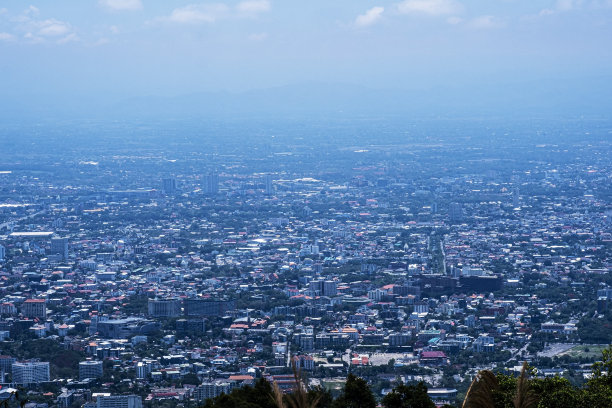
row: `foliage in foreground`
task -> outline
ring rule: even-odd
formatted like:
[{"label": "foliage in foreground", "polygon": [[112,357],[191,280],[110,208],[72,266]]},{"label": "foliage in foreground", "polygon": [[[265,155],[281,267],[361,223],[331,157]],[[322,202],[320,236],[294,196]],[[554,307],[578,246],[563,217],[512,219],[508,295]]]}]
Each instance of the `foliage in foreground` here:
[{"label": "foliage in foreground", "polygon": [[[559,377],[545,378],[529,378],[533,372],[525,362],[519,377],[484,370],[478,373],[471,385],[461,406],[463,408],[564,408],[569,407],[612,408],[612,345],[602,352],[603,360],[593,365],[593,375],[583,387],[575,387],[567,379]],[[365,379],[349,374],[340,395],[333,399],[330,392],[319,387],[307,390],[299,372],[294,371],[296,385],[295,392],[283,395],[278,387],[260,378],[254,385],[235,389],[228,395],[223,395],[207,401],[203,408],[376,408],[377,404],[376,399]],[[399,384],[380,401],[384,408],[434,408],[435,405],[427,394],[427,386],[422,382],[414,384]]]}]

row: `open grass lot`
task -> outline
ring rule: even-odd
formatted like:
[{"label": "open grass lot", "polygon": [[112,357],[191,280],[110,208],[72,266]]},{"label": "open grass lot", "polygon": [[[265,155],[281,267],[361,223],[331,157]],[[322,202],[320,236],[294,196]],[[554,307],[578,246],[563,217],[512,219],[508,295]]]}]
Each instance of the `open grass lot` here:
[{"label": "open grass lot", "polygon": [[559,356],[568,355],[573,358],[586,357],[596,360],[602,357],[602,351],[607,347],[604,345],[578,345],[564,352],[559,354]]}]

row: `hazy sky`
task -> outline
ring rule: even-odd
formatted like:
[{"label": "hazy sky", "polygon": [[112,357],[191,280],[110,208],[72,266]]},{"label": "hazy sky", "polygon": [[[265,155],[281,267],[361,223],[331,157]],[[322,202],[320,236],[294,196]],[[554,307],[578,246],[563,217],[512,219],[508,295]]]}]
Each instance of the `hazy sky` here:
[{"label": "hazy sky", "polygon": [[0,87],[5,98],[24,98],[40,95],[102,95],[108,98],[139,95],[175,95],[199,91],[222,90],[240,91],[308,81],[356,83],[375,88],[423,88],[495,82],[554,80],[567,81],[610,75],[612,71],[612,0],[379,0],[247,0],[243,1],[121,0],[3,0],[0,4]]}]

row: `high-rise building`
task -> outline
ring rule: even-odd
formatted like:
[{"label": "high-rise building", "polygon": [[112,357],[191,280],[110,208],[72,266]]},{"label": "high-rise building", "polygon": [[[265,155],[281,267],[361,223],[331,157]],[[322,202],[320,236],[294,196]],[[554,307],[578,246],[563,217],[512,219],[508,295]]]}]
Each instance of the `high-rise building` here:
[{"label": "high-rise building", "polygon": [[26,299],[22,305],[22,314],[26,317],[33,318],[37,318],[46,319],[46,303],[44,299]]},{"label": "high-rise building", "polygon": [[166,317],[166,318],[179,316],[181,311],[181,301],[178,299],[148,299],[148,315],[155,317]]},{"label": "high-rise building", "polygon": [[88,360],[86,361],[79,362],[79,380],[99,378],[103,376],[103,361],[98,361]]},{"label": "high-rise building", "polygon": [[449,217],[452,222],[462,221],[464,214],[461,204],[457,203],[451,203],[449,209]]},{"label": "high-rise building", "polygon": [[137,363],[136,368],[136,378],[141,379],[146,379],[152,371],[152,364],[151,362],[143,361]]},{"label": "high-rise building", "polygon": [[97,408],[142,408],[142,397],[135,395],[117,395],[113,396],[97,396]]},{"label": "high-rise building", "polygon": [[177,189],[176,179],[172,178],[164,178],[162,181],[162,189],[165,194],[173,194]]},{"label": "high-rise building", "polygon": [[204,299],[184,299],[184,316],[223,316],[226,312],[235,308],[235,301],[220,301]]},{"label": "high-rise building", "polygon": [[232,384],[229,382],[206,382],[195,388],[193,394],[195,401],[203,401],[207,399],[215,398],[223,393],[228,394],[232,391]]},{"label": "high-rise building", "polygon": [[0,261],[2,261],[4,260],[6,255],[6,251],[4,246],[0,245]]},{"label": "high-rise building", "polygon": [[265,175],[264,184],[265,182],[264,190],[266,195],[271,195],[273,192],[273,182],[272,175],[268,174]]},{"label": "high-rise building", "polygon": [[204,193],[208,195],[214,195],[218,194],[219,190],[219,178],[218,174],[214,173],[209,173],[206,177],[205,175],[204,184]]},{"label": "high-rise building", "polygon": [[327,280],[323,282],[323,295],[326,296],[336,296],[337,294],[337,284],[335,281]]},{"label": "high-rise building", "polygon": [[21,362],[12,364],[12,374],[13,382],[20,385],[24,385],[37,384],[50,381],[49,362]]},{"label": "high-rise building", "polygon": [[51,244],[50,253],[53,254],[57,254],[61,255],[63,260],[69,259],[68,258],[68,238],[52,238],[51,240]]},{"label": "high-rise building", "polygon": [[513,207],[519,207],[520,203],[519,187],[517,186],[515,186],[513,190]]}]

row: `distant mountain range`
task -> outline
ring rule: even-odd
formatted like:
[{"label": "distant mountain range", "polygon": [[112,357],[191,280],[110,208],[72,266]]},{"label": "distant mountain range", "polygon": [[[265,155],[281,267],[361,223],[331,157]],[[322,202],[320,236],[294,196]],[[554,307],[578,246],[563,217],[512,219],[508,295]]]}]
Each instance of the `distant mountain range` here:
[{"label": "distant mountain range", "polygon": [[609,117],[611,108],[612,77],[588,78],[579,83],[555,81],[490,83],[483,83],[478,85],[406,90],[394,89],[376,90],[364,86],[347,84],[304,83],[238,93],[222,92],[203,92],[171,97],[149,96],[134,97],[113,101],[103,100],[93,95],[74,97],[47,95],[20,102],[5,100],[0,102],[0,118],[90,118],[94,119],[111,118],[123,119],[136,118],[155,118],[184,119],[198,117],[233,118],[267,117],[350,116],[464,117],[563,116]]}]

